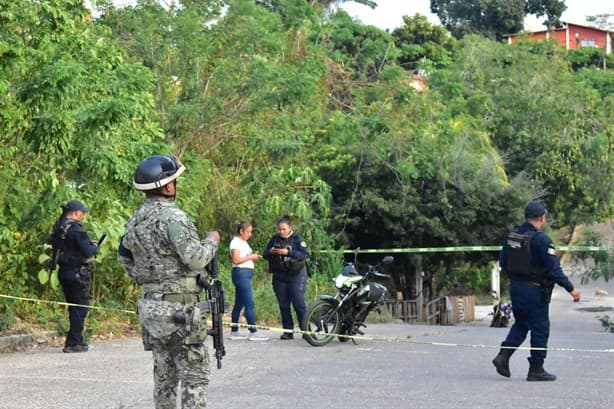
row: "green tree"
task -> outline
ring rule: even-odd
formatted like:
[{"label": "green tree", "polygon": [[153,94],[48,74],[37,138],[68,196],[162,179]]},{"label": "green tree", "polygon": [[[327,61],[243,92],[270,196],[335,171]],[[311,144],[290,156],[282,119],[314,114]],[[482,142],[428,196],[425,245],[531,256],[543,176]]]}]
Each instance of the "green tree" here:
[{"label": "green tree", "polygon": [[549,27],[556,27],[560,25],[560,17],[566,8],[564,1],[560,0],[466,0],[462,1],[452,0],[430,0],[431,11],[437,15],[442,23],[457,39],[469,34],[478,34],[492,39],[501,40],[505,34],[515,33],[523,30],[524,17],[528,14],[534,14],[539,17],[546,16],[545,24]]},{"label": "green tree", "polygon": [[407,70],[413,70],[431,64],[435,67],[439,67],[443,66],[451,61],[454,43],[454,39],[450,37],[442,26],[430,24],[425,16],[417,14],[413,17],[403,16],[403,26],[394,30],[391,34],[395,40],[395,46],[400,49],[400,54],[398,58],[398,63]]},{"label": "green tree", "polygon": [[353,20],[345,11],[341,10],[330,17],[329,21],[312,34],[312,41],[322,47],[328,55],[345,70],[352,73],[355,80],[374,82],[378,79],[384,67],[394,62],[400,52],[395,46],[392,35],[373,26],[366,26]]},{"label": "green tree", "polygon": [[[386,67],[376,84],[347,79],[348,92],[354,96],[349,106],[333,105],[326,125],[312,154],[319,173],[332,188],[333,203],[331,231],[342,248],[360,246],[365,248],[431,247],[467,243],[499,243],[507,223],[511,224],[530,189],[522,179],[508,181],[501,158],[486,133],[478,127],[479,123],[464,115],[453,115],[445,106],[438,94],[425,93],[417,94],[407,83],[407,73],[392,64]],[[408,290],[404,282],[410,282],[412,274],[424,271],[429,278],[442,271],[450,273],[465,262],[489,259],[490,255],[466,255],[439,254],[417,257],[397,256],[402,267],[396,277],[399,289]]]},{"label": "green tree", "polygon": [[[322,241],[327,220],[323,216],[328,210],[326,189],[314,176],[308,177],[310,164],[304,161],[304,147],[313,137],[311,128],[320,120],[319,85],[326,66],[310,53],[305,39],[310,20],[300,20],[304,26],[298,28],[287,24],[287,17],[250,2],[231,2],[224,16],[211,25],[214,14],[198,14],[191,3],[184,2],[176,9],[166,10],[148,2],[140,2],[134,9],[110,10],[103,22],[117,32],[136,57],[147,60],[160,79],[172,79],[175,83],[172,99],[158,93],[159,105],[166,114],[163,124],[195,176],[186,175],[186,191],[193,192],[188,199],[182,199],[187,211],[203,226],[215,225],[231,234],[236,218],[249,219],[260,225],[273,226],[280,212],[291,214],[301,223],[310,224],[313,230],[304,233],[315,242]],[[314,11],[308,4],[294,4],[294,16],[309,16]],[[165,21],[164,36],[151,29],[153,21]],[[268,237],[255,235],[254,246],[263,246]],[[215,198],[214,202],[196,199],[192,195]],[[286,179],[292,175],[302,182],[296,184]],[[297,166],[307,173],[294,171]]]},{"label": "green tree", "polygon": [[[0,193],[4,198],[0,207],[0,255],[0,267],[4,273],[0,293],[35,297],[46,294],[54,298],[59,296],[57,289],[50,286],[49,277],[41,271],[40,256],[52,225],[61,212],[59,205],[71,198],[80,198],[94,209],[86,226],[95,238],[106,232],[110,243],[117,240],[131,204],[127,196],[135,163],[153,149],[164,149],[162,134],[154,117],[153,76],[143,65],[129,62],[109,31],[91,23],[89,13],[80,0],[12,1],[0,0],[0,25],[2,29],[0,40],[0,106],[0,138],[5,149],[0,152],[0,176],[4,181]],[[126,295],[112,249],[106,247],[99,256],[93,291],[97,301],[111,294],[117,300]],[[35,279],[39,270],[43,286]]]},{"label": "green tree", "polygon": [[562,26],[560,18],[563,13],[567,8],[564,0],[526,0],[526,10],[527,14],[532,14],[538,17],[545,17],[543,23],[548,29]]},{"label": "green tree", "polygon": [[572,223],[593,218],[602,219],[612,214],[612,186],[607,180],[612,178],[611,142],[613,127],[607,107],[611,104],[608,97],[604,101],[597,91],[579,80],[570,68],[565,51],[550,42],[527,43],[511,46],[475,38],[466,38],[463,43],[457,61],[431,78],[430,87],[447,95],[449,108],[472,116],[490,134],[495,145],[506,159],[506,173],[512,178],[521,175],[528,177],[537,186],[536,194],[545,196],[551,210],[562,223]]}]

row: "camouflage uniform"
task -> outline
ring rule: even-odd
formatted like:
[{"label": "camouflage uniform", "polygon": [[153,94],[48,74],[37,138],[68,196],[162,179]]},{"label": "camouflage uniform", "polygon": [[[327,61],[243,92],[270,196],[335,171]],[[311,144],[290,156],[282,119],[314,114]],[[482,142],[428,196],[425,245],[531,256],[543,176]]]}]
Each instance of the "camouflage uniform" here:
[{"label": "camouflage uniform", "polygon": [[197,275],[206,274],[204,267],[216,256],[217,242],[211,238],[200,240],[196,229],[185,213],[177,208],[172,200],[158,199],[147,199],[128,222],[122,244],[126,251],[120,254],[119,259],[127,274],[143,288],[138,307],[139,316],[143,332],[143,342],[146,350],[152,350],[154,362],[154,393],[155,409],[175,408],[178,382],[182,385],[182,408],[204,408],[206,404],[206,387],[209,383],[210,361],[204,340],[206,336],[205,329],[197,337],[187,332],[185,324],[176,324],[173,318],[177,311],[189,312],[192,305],[197,301],[200,290],[197,284]]}]

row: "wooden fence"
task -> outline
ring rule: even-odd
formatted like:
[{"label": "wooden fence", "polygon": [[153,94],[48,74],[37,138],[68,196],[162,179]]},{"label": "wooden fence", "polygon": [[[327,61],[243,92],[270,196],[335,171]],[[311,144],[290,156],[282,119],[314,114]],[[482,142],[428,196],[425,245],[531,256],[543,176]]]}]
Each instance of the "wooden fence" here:
[{"label": "wooden fence", "polygon": [[403,320],[404,322],[408,322],[412,323],[417,321],[420,317],[417,300],[386,300],[386,308],[392,317]]},{"label": "wooden fence", "polygon": [[438,297],[424,304],[420,304],[418,300],[385,300],[387,312],[394,318],[400,319],[405,322],[412,323],[420,322],[421,323],[447,325],[462,322],[469,322],[474,320],[475,296],[451,296],[447,297]]}]

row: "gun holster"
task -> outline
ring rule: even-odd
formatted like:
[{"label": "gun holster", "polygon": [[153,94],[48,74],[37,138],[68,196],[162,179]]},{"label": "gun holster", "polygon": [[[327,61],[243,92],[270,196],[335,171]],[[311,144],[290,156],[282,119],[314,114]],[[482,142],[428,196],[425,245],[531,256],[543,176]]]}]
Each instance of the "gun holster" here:
[{"label": "gun holster", "polygon": [[186,332],[186,336],[184,340],[184,344],[200,344],[204,343],[207,336],[208,330],[206,318],[206,313],[210,311],[211,309],[209,301],[201,301],[197,303],[187,306],[182,310],[176,312],[173,317],[175,323],[180,324],[184,324]]},{"label": "gun holster", "polygon": [[546,279],[541,282],[540,288],[547,302],[550,303],[552,294],[554,287],[555,283],[552,281],[548,279]]},{"label": "gun holster", "polygon": [[91,281],[90,266],[88,265],[82,265],[79,269],[77,273],[75,275],[76,281],[83,286],[89,288]]}]

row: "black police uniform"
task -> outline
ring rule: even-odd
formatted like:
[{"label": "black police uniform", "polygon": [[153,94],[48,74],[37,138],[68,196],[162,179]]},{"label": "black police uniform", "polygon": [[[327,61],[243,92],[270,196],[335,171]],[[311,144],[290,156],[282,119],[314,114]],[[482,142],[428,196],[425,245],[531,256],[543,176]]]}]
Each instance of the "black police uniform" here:
[{"label": "black police uniform", "polygon": [[[533,269],[533,273],[513,273],[508,271],[508,260],[507,236],[499,257],[499,264],[509,277],[511,284],[511,296],[513,312],[515,321],[506,338],[501,345],[505,347],[519,347],[525,339],[529,331],[531,332],[530,344],[532,348],[547,348],[550,328],[549,313],[550,297],[554,283],[561,285],[570,293],[575,287],[563,272],[553,244],[549,236],[528,222],[525,222],[514,231],[520,234],[534,232],[530,245],[531,260],[529,262]],[[532,368],[542,368],[546,355],[546,350],[532,350],[528,359]],[[515,349],[506,349],[501,352],[509,358]],[[503,376],[509,376],[509,371],[506,375],[500,372]],[[517,255],[513,257],[521,257]]]},{"label": "black police uniform", "polygon": [[[273,274],[272,283],[279,305],[282,323],[282,328],[291,330],[295,327],[290,306],[294,307],[300,327],[306,312],[305,295],[307,280],[307,273],[305,264],[305,260],[308,256],[308,252],[306,243],[298,233],[292,232],[286,239],[282,238],[279,234],[275,234],[270,240],[263,253],[263,257],[269,261],[269,272]],[[273,247],[278,248],[286,248],[290,250],[288,256],[282,256],[271,254],[270,251]],[[281,336],[285,339],[292,339],[292,333],[286,333]]]},{"label": "black police uniform", "polygon": [[69,313],[70,327],[65,340],[65,352],[71,352],[76,349],[87,350],[87,344],[84,339],[84,323],[89,309],[82,306],[89,306],[90,298],[90,263],[97,252],[98,248],[90,239],[82,224],[76,220],[65,218],[54,228],[60,230],[53,233],[60,235],[57,245],[60,249],[60,255],[58,260],[59,270],[58,276],[65,296],[66,302],[72,304],[78,304],[79,306],[69,306]]}]

